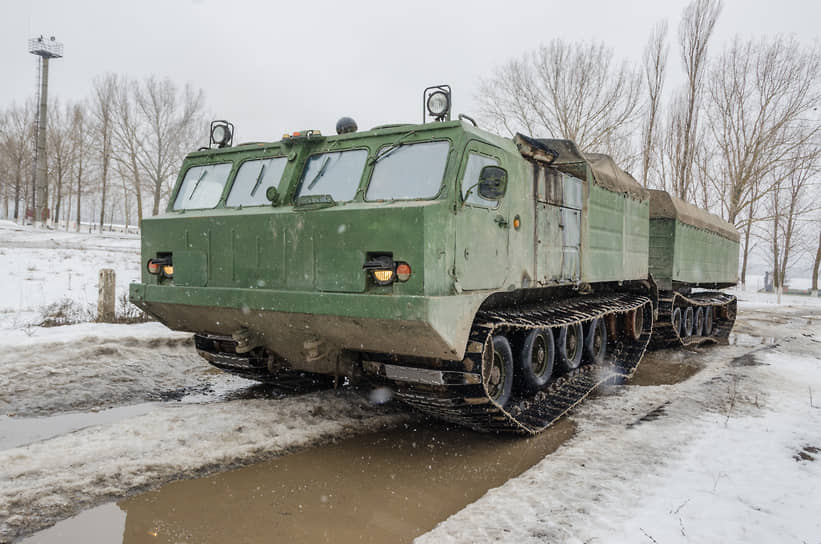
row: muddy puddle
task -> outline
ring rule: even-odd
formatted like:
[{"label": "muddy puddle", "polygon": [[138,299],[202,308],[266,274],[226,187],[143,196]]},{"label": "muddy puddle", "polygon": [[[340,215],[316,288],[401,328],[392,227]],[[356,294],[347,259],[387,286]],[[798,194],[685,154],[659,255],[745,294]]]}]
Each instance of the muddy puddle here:
[{"label": "muddy puddle", "polygon": [[628,383],[634,385],[645,386],[670,385],[682,382],[699,372],[704,367],[698,355],[685,350],[666,350],[646,351],[635,373]]},{"label": "muddy puddle", "polygon": [[277,458],[268,462],[199,479],[174,482],[148,493],[86,511],[24,541],[29,543],[108,542],[143,543],[201,542],[381,542],[410,542],[488,491],[523,473],[574,435],[574,424],[567,417],[540,435],[531,438],[499,437],[446,426],[433,422],[410,428],[366,435]]},{"label": "muddy puddle", "polygon": [[141,404],[118,407],[96,411],[84,412],[65,413],[52,416],[36,417],[12,417],[0,414],[0,450],[9,449],[64,434],[95,425],[110,424],[131,417],[139,416],[152,410],[156,403],[143,403]]}]

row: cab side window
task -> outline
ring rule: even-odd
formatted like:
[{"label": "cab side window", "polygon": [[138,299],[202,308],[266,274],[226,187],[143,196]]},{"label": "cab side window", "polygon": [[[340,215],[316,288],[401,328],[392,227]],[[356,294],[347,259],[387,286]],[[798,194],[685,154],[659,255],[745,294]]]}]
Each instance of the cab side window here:
[{"label": "cab side window", "polygon": [[482,168],[489,165],[499,165],[499,160],[473,152],[470,152],[463,176],[461,187],[462,197],[465,204],[490,208],[494,208],[498,206],[500,202],[483,199],[478,193],[478,186],[479,178]]}]

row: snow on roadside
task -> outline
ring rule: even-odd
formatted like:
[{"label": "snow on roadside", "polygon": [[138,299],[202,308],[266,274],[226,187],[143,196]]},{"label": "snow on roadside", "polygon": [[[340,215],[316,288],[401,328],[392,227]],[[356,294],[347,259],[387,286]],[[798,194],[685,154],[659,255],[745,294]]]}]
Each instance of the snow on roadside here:
[{"label": "snow on roadside", "polygon": [[317,442],[367,431],[398,423],[407,417],[388,408],[372,406],[352,392],[326,391],[276,400],[264,399],[242,400],[201,405],[177,405],[161,407],[152,412],[112,424],[92,427],[29,445],[0,452],[0,541],[32,532],[89,507],[182,478],[197,476],[259,461]]},{"label": "snow on roadside", "polygon": [[[821,530],[817,509],[821,501],[821,362],[819,358],[821,317],[818,304],[810,311],[812,318],[801,315],[809,311],[799,302],[798,308],[773,310],[783,312],[782,319],[773,319],[754,333],[774,337],[775,344],[766,344],[751,351],[749,345],[719,347],[689,354],[705,363],[702,371],[679,385],[647,387],[628,386],[583,404],[572,416],[580,427],[574,439],[517,478],[493,490],[415,541],[420,544],[500,541],[523,543],[550,542],[749,542],[816,541]],[[815,391],[814,407],[810,405],[809,390]],[[748,317],[742,304],[741,321]]]},{"label": "snow on roadside", "polygon": [[0,292],[0,329],[26,328],[40,321],[42,308],[66,299],[83,308],[96,308],[98,272],[103,268],[114,268],[116,275],[117,297],[127,295],[128,284],[140,278],[140,236],[118,233],[88,234],[21,226],[9,221],[0,221],[0,275],[4,280],[4,287]]},{"label": "snow on roadside", "polygon": [[29,337],[23,330],[10,331],[0,339],[0,414],[21,416],[44,415],[66,410],[97,409],[121,404],[157,400],[179,390],[207,388],[215,371],[196,354],[190,334],[172,332],[156,322],[136,325],[84,324],[44,329],[33,328]]}]

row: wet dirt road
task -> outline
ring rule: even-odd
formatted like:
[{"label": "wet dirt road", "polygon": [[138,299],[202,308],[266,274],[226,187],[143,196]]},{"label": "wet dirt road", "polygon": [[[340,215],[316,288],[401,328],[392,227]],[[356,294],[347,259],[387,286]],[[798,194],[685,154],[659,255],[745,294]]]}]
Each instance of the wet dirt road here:
[{"label": "wet dirt road", "polygon": [[[86,542],[168,543],[175,542],[258,542],[273,539],[284,542],[409,542],[494,488],[519,475],[572,438],[576,425],[567,417],[543,433],[531,438],[488,436],[430,421],[413,422],[393,431],[368,434],[204,478],[174,482],[142,495],[94,508],[24,540],[29,543]],[[666,350],[647,354],[631,383],[646,386],[678,383],[695,374],[701,367],[693,353]]]},{"label": "wet dirt road", "polygon": [[343,440],[334,444],[289,455],[260,464],[199,479],[174,482],[152,492],[92,510],[38,534],[24,542],[94,542],[90,527],[103,527],[108,532],[97,536],[104,542],[119,532],[126,543],[219,542],[408,542],[483,495],[487,491],[524,472],[569,439],[574,434],[574,424],[566,418],[535,438],[493,437],[432,422]]}]

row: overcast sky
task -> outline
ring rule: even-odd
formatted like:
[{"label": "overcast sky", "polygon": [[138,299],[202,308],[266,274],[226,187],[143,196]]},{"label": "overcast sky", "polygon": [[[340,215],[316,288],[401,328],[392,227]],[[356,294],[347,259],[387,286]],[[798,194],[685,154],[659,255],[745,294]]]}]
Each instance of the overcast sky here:
[{"label": "overcast sky", "polygon": [[[388,123],[421,121],[421,89],[430,84],[448,83],[453,87],[455,113],[475,113],[478,82],[498,65],[558,36],[570,40],[601,40],[614,48],[618,57],[638,61],[652,24],[667,18],[674,39],[685,0],[559,1],[480,1],[468,2],[426,1],[301,1],[131,0],[0,0],[0,108],[35,95],[36,58],[27,52],[27,38],[53,35],[65,45],[65,57],[51,63],[49,97],[76,100],[88,97],[92,78],[110,71],[138,77],[154,74],[205,89],[208,107],[215,117],[234,121],[239,141],[278,139],[283,132],[315,127],[331,133],[339,116],[354,116],[361,129]],[[734,35],[792,34],[807,44],[818,43],[821,2],[793,0],[728,0],[718,23],[712,51],[719,49]],[[671,50],[670,64],[673,78],[680,69],[676,50]]]}]

